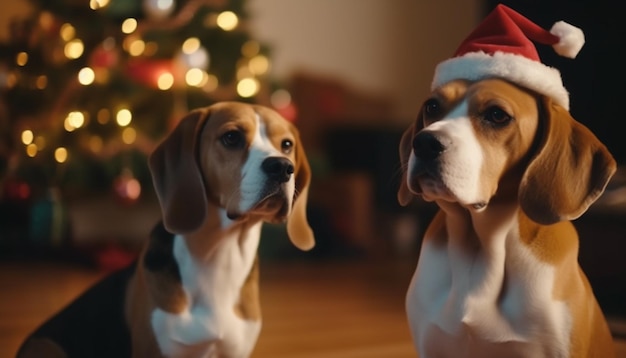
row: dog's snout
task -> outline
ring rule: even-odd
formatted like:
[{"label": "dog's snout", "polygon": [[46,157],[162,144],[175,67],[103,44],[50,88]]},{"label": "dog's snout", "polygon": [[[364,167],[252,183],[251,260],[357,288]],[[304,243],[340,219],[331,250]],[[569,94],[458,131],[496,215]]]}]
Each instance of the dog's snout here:
[{"label": "dog's snout", "polygon": [[445,146],[430,132],[422,131],[415,136],[413,140],[413,148],[415,155],[419,158],[423,160],[431,160],[435,159],[445,150]]},{"label": "dog's snout", "polygon": [[269,157],[263,161],[262,166],[263,171],[267,174],[269,178],[275,180],[279,182],[286,182],[290,179],[290,175],[294,173],[294,168],[293,164],[289,159],[281,157]]}]

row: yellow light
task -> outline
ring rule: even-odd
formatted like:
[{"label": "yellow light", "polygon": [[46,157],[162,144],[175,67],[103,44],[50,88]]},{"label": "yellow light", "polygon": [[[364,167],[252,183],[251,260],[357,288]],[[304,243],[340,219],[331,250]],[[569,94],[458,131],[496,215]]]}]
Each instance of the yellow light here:
[{"label": "yellow light", "polygon": [[158,88],[162,90],[166,90],[170,89],[173,85],[174,81],[174,78],[172,74],[168,72],[164,72],[158,77],[157,84]]},{"label": "yellow light", "polygon": [[182,49],[183,53],[188,54],[192,54],[199,49],[201,44],[199,39],[195,37],[191,37],[186,40],[185,41],[182,46]]},{"label": "yellow light", "polygon": [[98,153],[102,150],[103,146],[103,141],[99,136],[93,135],[89,140],[89,147],[92,152],[97,153]]},{"label": "yellow light", "polygon": [[16,57],[16,62],[18,66],[25,66],[28,61],[28,54],[25,52],[19,52]]},{"label": "yellow light", "polygon": [[109,3],[109,0],[90,0],[90,8],[93,10],[98,10],[98,9],[106,7]]},{"label": "yellow light", "polygon": [[66,119],[64,121],[64,129],[68,132],[72,132],[76,129],[71,123],[71,122],[67,116]]},{"label": "yellow light", "polygon": [[125,20],[124,21],[121,28],[123,33],[127,34],[131,34],[133,32],[137,29],[137,20],[133,18],[129,18]]},{"label": "yellow light", "polygon": [[219,27],[226,31],[230,31],[234,29],[238,24],[238,18],[236,14],[234,12],[230,11],[224,11],[218,15],[216,20]]},{"label": "yellow light", "polygon": [[127,127],[123,130],[122,135],[122,141],[126,144],[131,144],[135,142],[136,138],[136,132],[134,128],[130,127]]},{"label": "yellow light", "polygon": [[24,130],[21,135],[21,139],[23,144],[26,145],[30,144],[33,142],[34,136],[32,131],[30,130]]},{"label": "yellow light", "polygon": [[140,40],[136,40],[132,41],[128,47],[128,51],[131,56],[139,56],[144,52],[146,45],[145,47],[145,43],[143,40],[139,39]]},{"label": "yellow light", "polygon": [[32,143],[26,146],[26,152],[29,157],[35,157],[37,153],[38,149],[36,145],[37,144]]},{"label": "yellow light", "polygon": [[253,40],[250,40],[245,43],[244,44],[241,49],[241,53],[247,58],[251,58],[258,54],[260,50],[260,46],[258,42]]},{"label": "yellow light", "polygon": [[79,71],[78,76],[78,81],[83,85],[89,85],[93,83],[95,79],[95,73],[92,69],[88,67],[84,67]]},{"label": "yellow light", "polygon": [[258,93],[259,89],[259,84],[257,80],[253,78],[244,78],[238,82],[237,87],[237,93],[242,97],[246,98],[251,97]]},{"label": "yellow light", "polygon": [[192,68],[186,72],[186,82],[189,86],[200,87],[204,86],[205,85],[207,81],[207,77],[206,73],[202,70],[197,68]]},{"label": "yellow light", "polygon": [[270,96],[270,101],[273,107],[278,109],[287,107],[291,102],[291,96],[289,92],[283,89],[279,89],[272,93],[271,98]]},{"label": "yellow light", "polygon": [[79,128],[84,125],[85,120],[84,115],[82,112],[77,111],[73,111],[68,114],[68,115],[66,119],[69,123],[69,125],[75,128]]},{"label": "yellow light", "polygon": [[108,122],[110,118],[110,112],[108,109],[104,108],[103,108],[99,110],[97,114],[97,119],[98,123],[103,124],[109,123]]},{"label": "yellow light", "polygon": [[117,112],[116,117],[116,121],[118,125],[124,127],[130,124],[130,123],[132,119],[132,113],[127,109],[122,109]]},{"label": "yellow light", "polygon": [[219,83],[218,79],[215,75],[207,74],[206,78],[206,82],[203,87],[202,87],[205,92],[209,92],[213,91],[218,88]]},{"label": "yellow light", "polygon": [[13,87],[17,82],[17,77],[15,73],[8,73],[6,76],[5,85],[7,89],[9,89]]},{"label": "yellow light", "polygon": [[269,62],[268,58],[262,55],[258,55],[250,59],[249,66],[250,71],[254,74],[259,75],[266,74],[269,69]]},{"label": "yellow light", "polygon": [[84,48],[83,42],[79,39],[73,39],[65,45],[64,49],[64,53],[67,58],[70,59],[77,59],[83,54]]},{"label": "yellow light", "polygon": [[68,153],[65,147],[60,147],[56,149],[54,153],[55,160],[59,163],[63,163],[67,160],[68,156]]},{"label": "yellow light", "polygon": [[43,90],[44,89],[47,87],[47,76],[43,75],[41,75],[37,77],[36,81],[36,85],[37,89]]},{"label": "yellow light", "polygon": [[71,24],[67,23],[66,23],[61,26],[60,31],[60,35],[63,40],[68,41],[72,40],[74,38],[75,34],[75,29]]},{"label": "yellow light", "polygon": [[42,29],[50,29],[54,24],[54,18],[53,16],[50,12],[46,11],[42,11],[39,18],[39,23]]}]

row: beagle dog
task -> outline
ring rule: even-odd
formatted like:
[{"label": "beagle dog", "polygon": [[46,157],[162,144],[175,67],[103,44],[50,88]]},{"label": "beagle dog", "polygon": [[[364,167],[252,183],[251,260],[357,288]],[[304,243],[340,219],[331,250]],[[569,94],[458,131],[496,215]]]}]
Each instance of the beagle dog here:
[{"label": "beagle dog", "polygon": [[[70,305],[73,317],[84,322],[75,325],[79,339],[59,338],[54,332],[59,331],[58,316],[54,320],[58,323],[43,325],[48,335],[36,332],[22,349],[20,357],[40,356],[42,351],[55,351],[62,357],[109,356],[158,357],[247,357],[251,355],[261,329],[261,311],[259,297],[258,249],[262,224],[266,222],[278,223],[286,221],[287,234],[295,246],[307,251],[314,246],[314,236],[305,215],[310,177],[310,168],[296,128],[274,111],[266,107],[235,102],[222,102],[189,113],[149,157],[149,166],[162,214],[162,221],[154,229],[135,266],[125,271],[117,287],[117,295],[100,291],[100,300],[118,301],[110,311],[100,317],[116,317],[118,324],[104,327],[99,321],[86,321],[86,317]],[[98,311],[99,307],[82,304],[82,312]],[[119,345],[123,351],[112,351],[110,345]],[[94,332],[90,337],[81,337],[85,330]]]},{"label": "beagle dog", "polygon": [[610,331],[588,281],[578,264],[578,236],[570,220],[578,218],[603,192],[616,167],[613,157],[590,130],[575,120],[568,111],[550,98],[499,78],[473,80],[453,80],[435,89],[423,105],[417,120],[404,132],[399,147],[403,176],[398,192],[399,203],[406,206],[415,195],[440,207],[424,235],[417,267],[406,295],[406,310],[413,340],[421,358],[436,357],[614,357],[614,348]]}]

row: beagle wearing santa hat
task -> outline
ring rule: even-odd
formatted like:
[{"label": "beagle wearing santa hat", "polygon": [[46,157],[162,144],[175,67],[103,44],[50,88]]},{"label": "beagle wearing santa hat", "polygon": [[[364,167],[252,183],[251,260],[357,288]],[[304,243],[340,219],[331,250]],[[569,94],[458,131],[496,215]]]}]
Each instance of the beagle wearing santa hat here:
[{"label": "beagle wearing santa hat", "polygon": [[[554,46],[559,53],[574,57],[584,42],[581,31],[561,21],[548,33],[506,6],[498,6],[458,49],[456,57],[443,62],[437,67],[431,95],[424,103],[416,121],[404,132],[399,147],[404,174],[398,193],[399,202],[405,206],[416,194],[440,207],[424,235],[417,267],[406,295],[406,309],[413,340],[420,357],[614,357],[614,348],[610,331],[590,285],[578,263],[578,236],[570,220],[577,218],[601,195],[616,169],[616,163],[604,145],[569,113],[569,99],[557,70],[541,63],[529,39]],[[530,44],[516,54],[514,48],[526,43]]]},{"label": "beagle wearing santa hat", "polygon": [[[259,297],[258,248],[263,222],[279,223],[285,221],[288,236],[296,247],[306,251],[314,247],[314,236],[305,215],[310,177],[310,168],[296,128],[274,111],[266,107],[235,102],[223,102],[190,112],[149,157],[149,165],[162,213],[162,220],[153,231],[135,266],[124,271],[115,285],[110,284],[110,277],[85,295],[116,304],[88,305],[83,297],[78,300],[81,309],[69,305],[65,318],[54,317],[52,325],[48,324],[34,334],[22,349],[20,357],[48,356],[41,352],[56,352],[59,357],[115,356],[152,357],[247,357],[251,355],[261,328],[261,311]],[[101,309],[107,313],[98,315],[103,321],[112,316],[117,323],[109,327],[96,320],[88,322],[85,312],[96,312]],[[69,315],[83,324],[73,324],[77,339],[67,334],[59,337],[59,329],[67,325]],[[115,286],[116,294],[103,289],[101,285]],[[120,345],[120,350],[114,350],[110,345]]]}]

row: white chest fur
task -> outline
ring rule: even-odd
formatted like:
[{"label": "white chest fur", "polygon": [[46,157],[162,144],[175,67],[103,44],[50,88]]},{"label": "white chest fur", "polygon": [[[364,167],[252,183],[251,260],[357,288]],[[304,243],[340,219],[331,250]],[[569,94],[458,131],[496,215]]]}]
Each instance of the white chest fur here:
[{"label": "white chest fur", "polygon": [[407,294],[406,307],[412,334],[421,358],[436,357],[564,357],[568,355],[572,319],[566,303],[553,299],[553,288],[556,277],[554,268],[534,257],[531,251],[519,241],[516,225],[511,231],[494,240],[495,245],[488,252],[463,250],[454,244],[455,238],[448,238],[447,244],[438,246],[426,237],[420,256],[417,268]]},{"label": "white chest fur", "polygon": [[234,309],[240,298],[241,289],[252,267],[257,251],[260,237],[261,223],[252,227],[243,240],[236,234],[222,238],[217,246],[207,258],[196,258],[189,252],[184,238],[176,236],[174,244],[174,255],[179,267],[183,289],[190,304],[186,310],[179,314],[174,314],[158,309],[153,311],[151,324],[158,344],[163,354],[170,357],[187,356],[190,351],[198,352],[192,356],[203,357],[211,357],[217,353],[221,356],[244,357],[249,356],[254,346],[261,328],[261,322],[244,320],[236,314]]}]

